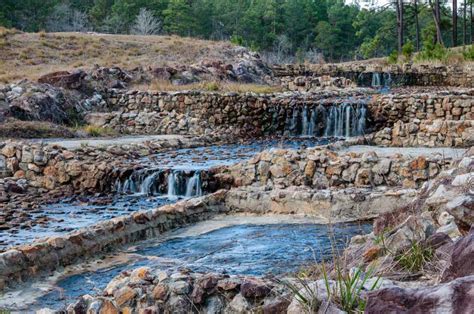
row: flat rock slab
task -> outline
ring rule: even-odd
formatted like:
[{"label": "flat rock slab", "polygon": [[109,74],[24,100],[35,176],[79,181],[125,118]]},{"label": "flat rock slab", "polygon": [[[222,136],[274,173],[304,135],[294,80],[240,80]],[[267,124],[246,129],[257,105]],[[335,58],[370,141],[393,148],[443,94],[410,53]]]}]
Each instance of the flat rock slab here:
[{"label": "flat rock slab", "polygon": [[157,141],[180,140],[184,140],[186,137],[182,135],[149,135],[145,136],[132,136],[113,138],[97,138],[79,139],[69,140],[53,139],[55,140],[44,139],[40,140],[51,145],[57,145],[69,149],[75,149],[81,147],[81,145],[86,145],[96,147],[108,146],[113,145],[122,145],[139,144],[148,141]]},{"label": "flat rock slab", "polygon": [[433,156],[437,155],[444,156],[447,158],[459,158],[463,156],[467,151],[467,149],[458,148],[438,147],[433,148],[427,147],[386,147],[363,145],[352,145],[354,146],[345,147],[340,150],[342,152],[349,152],[362,153],[366,152],[373,151],[380,157],[385,156],[389,156],[397,154],[401,154],[408,157],[429,156]]}]

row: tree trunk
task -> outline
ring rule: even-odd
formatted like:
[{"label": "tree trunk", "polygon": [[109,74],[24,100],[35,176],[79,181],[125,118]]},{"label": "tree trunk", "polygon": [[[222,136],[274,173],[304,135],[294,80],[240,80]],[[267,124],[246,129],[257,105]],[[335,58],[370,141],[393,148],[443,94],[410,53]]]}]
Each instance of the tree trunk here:
[{"label": "tree trunk", "polygon": [[404,11],[403,0],[396,0],[395,4],[396,4],[397,21],[397,25],[398,45],[398,52],[401,53],[404,42],[404,35],[403,28],[404,30],[403,19],[403,15]]},{"label": "tree trunk", "polygon": [[453,8],[452,15],[452,25],[453,23],[452,30],[452,46],[455,47],[457,46],[457,0],[453,0],[452,3]]},{"label": "tree trunk", "polygon": [[435,0],[434,6],[432,0],[428,0],[428,2],[432,10],[434,20],[436,29],[436,43],[440,43],[443,47],[444,45],[441,32],[440,19],[440,5],[439,0]]},{"label": "tree trunk", "polygon": [[468,1],[464,0],[463,7],[463,44],[464,46],[467,44],[468,40],[467,35],[468,37],[467,30],[467,2]]},{"label": "tree trunk", "polygon": [[[414,10],[415,18],[416,36],[416,51],[419,51],[420,49],[420,30],[419,17],[418,4],[418,0],[414,0]],[[472,9],[472,6],[471,7]]]},{"label": "tree trunk", "polygon": [[473,9],[473,5],[474,1],[471,1],[470,6],[470,16],[471,22],[470,26],[471,34],[471,43],[474,44],[474,20]]}]

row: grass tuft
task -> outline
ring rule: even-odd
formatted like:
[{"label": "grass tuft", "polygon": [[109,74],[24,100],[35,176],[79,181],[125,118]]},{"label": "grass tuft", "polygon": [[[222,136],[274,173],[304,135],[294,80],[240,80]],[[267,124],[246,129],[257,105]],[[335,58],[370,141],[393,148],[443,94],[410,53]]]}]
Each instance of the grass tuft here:
[{"label": "grass tuft", "polygon": [[82,130],[89,136],[93,137],[97,137],[112,136],[116,135],[116,131],[110,128],[107,128],[90,125],[89,125],[82,127]]},{"label": "grass tuft", "polygon": [[433,248],[425,247],[421,244],[417,242],[413,242],[410,248],[406,251],[395,256],[395,260],[400,267],[404,270],[410,272],[415,272],[422,271],[425,265],[429,263],[434,257],[434,253]]}]

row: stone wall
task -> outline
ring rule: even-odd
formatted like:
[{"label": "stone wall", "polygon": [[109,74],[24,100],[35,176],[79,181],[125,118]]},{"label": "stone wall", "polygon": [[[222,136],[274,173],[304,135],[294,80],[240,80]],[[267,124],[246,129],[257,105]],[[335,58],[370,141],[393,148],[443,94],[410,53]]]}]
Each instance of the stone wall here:
[{"label": "stone wall", "polygon": [[191,223],[207,219],[220,212],[226,211],[223,202],[225,195],[225,190],[203,197],[189,200],[147,211],[136,212],[130,215],[116,218],[65,235],[42,239],[29,244],[10,249],[0,254],[0,290],[19,282],[27,280],[46,272],[51,272],[60,267],[70,265],[84,259],[93,257],[97,258],[100,254],[110,251],[115,247],[147,238],[157,236],[165,231]]},{"label": "stone wall", "polygon": [[[261,95],[251,94],[227,94],[196,92],[162,93],[144,92],[120,92],[114,91],[106,96],[107,106],[98,108],[87,116],[89,123],[99,126],[112,128],[122,133],[139,134],[191,134],[195,135],[210,134],[231,135],[247,138],[269,135],[279,135],[288,134],[296,112],[297,116],[301,120],[305,110],[318,113],[314,135],[322,136],[331,116],[328,112],[335,106],[351,104],[354,108],[363,105],[367,107],[367,117],[365,134],[375,131],[384,130],[383,135],[375,138],[375,143],[394,146],[431,146],[435,145],[468,147],[472,145],[472,121],[474,117],[474,90],[468,90],[428,92],[408,92],[401,94],[397,91],[390,94],[372,94],[361,91],[352,90],[344,92],[325,91],[316,93],[294,93]],[[397,136],[393,134],[387,141],[387,128],[392,128],[397,122],[410,123],[415,126],[410,128],[410,134],[417,136],[417,141],[409,140],[391,140]],[[443,124],[445,121],[445,126],[437,135],[441,138],[433,142],[432,133],[422,126]]]},{"label": "stone wall", "polygon": [[396,146],[420,146],[471,147],[474,143],[474,90],[466,90],[459,92],[409,95],[386,95],[374,100],[370,106],[374,123],[379,131],[375,135],[373,140],[376,145]]},{"label": "stone wall", "polygon": [[[190,148],[200,146],[205,146],[216,143],[215,139],[203,137],[197,138],[185,138],[181,140],[156,140],[142,144],[124,145],[117,144],[105,147],[83,146],[79,148],[69,150],[60,146],[48,145],[44,143],[18,142],[0,142],[0,209],[9,208],[16,209],[21,202],[35,202],[43,199],[52,201],[56,198],[63,198],[74,193],[107,192],[113,187],[115,180],[125,172],[143,167],[137,159],[171,149]],[[2,217],[0,217],[0,227],[2,224]]]},{"label": "stone wall", "polygon": [[303,106],[314,107],[320,105],[327,107],[344,103],[350,103],[367,102],[368,97],[360,91],[338,92],[323,92],[307,94],[291,93],[269,94],[252,94],[193,92],[179,92],[175,93],[155,92],[129,92],[111,91],[105,98],[108,104],[106,108],[96,108],[97,112],[90,113],[85,119],[91,124],[103,127],[110,127],[122,133],[137,134],[190,134],[194,135],[211,134],[232,134],[240,137],[247,138],[278,133],[283,135],[286,119],[292,115],[292,110]]},{"label": "stone wall", "polygon": [[419,188],[423,183],[435,177],[442,169],[446,169],[452,164],[452,160],[441,156],[427,158],[422,156],[415,158],[404,157],[403,155],[396,155],[389,157],[378,157],[375,152],[357,153],[350,152],[346,153],[341,153],[319,148],[311,148],[304,150],[277,150],[265,151],[255,156],[252,160],[232,166],[225,170],[218,176],[227,181],[233,181],[235,186],[247,186],[253,184],[275,189],[293,186],[305,186],[317,189],[325,189],[335,187],[352,187],[401,186],[409,188]]},{"label": "stone wall", "polygon": [[336,77],[343,77],[352,81],[359,86],[368,87],[372,86],[372,77],[375,72],[380,74],[387,73],[386,77],[381,77],[382,85],[385,85],[383,80],[390,80],[392,85],[399,86],[445,86],[468,87],[474,87],[474,64],[470,63],[462,65],[456,65],[448,66],[442,65],[422,64],[418,65],[404,64],[403,66],[395,65],[368,64],[364,62],[347,62],[349,63],[329,64],[301,64],[273,66],[273,72],[275,77],[279,78],[283,84],[291,90],[298,86],[298,81],[304,82],[307,87],[312,81],[305,78],[309,77],[321,77],[325,76]]}]

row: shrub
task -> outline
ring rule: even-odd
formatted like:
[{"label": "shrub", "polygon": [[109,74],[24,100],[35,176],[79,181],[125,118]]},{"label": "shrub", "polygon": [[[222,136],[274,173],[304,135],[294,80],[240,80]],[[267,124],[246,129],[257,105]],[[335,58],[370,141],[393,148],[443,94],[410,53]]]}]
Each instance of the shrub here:
[{"label": "shrub", "polygon": [[412,57],[415,49],[413,43],[410,41],[409,41],[403,45],[402,50],[402,54],[406,60],[411,60]]},{"label": "shrub", "polygon": [[466,48],[463,52],[464,59],[470,61],[474,61],[474,45],[471,45],[467,50]]},{"label": "shrub", "polygon": [[218,82],[209,82],[204,85],[204,89],[208,91],[218,91],[220,90],[220,86]]},{"label": "shrub", "polygon": [[91,125],[86,125],[88,126],[83,127],[84,132],[88,135],[92,137],[109,136],[114,135],[116,132],[113,130],[109,128],[100,127]]},{"label": "shrub", "polygon": [[[335,303],[338,304],[341,309],[349,313],[360,313],[364,312],[366,305],[366,301],[362,295],[362,291],[368,280],[374,273],[374,268],[369,268],[365,274],[359,267],[355,272],[351,273],[342,266],[338,257],[335,265],[336,277],[335,279],[336,283],[336,288],[331,289],[325,264],[323,262],[323,277],[326,285],[326,289],[330,299]],[[380,277],[379,276],[368,289],[370,291],[374,290],[378,285],[380,281]]]},{"label": "shrub", "polygon": [[396,64],[398,61],[398,53],[395,49],[394,51],[392,51],[388,57],[388,63],[391,64]]},{"label": "shrub", "polygon": [[244,40],[242,36],[236,35],[232,35],[230,40],[231,42],[232,43],[236,45],[242,46],[244,44]]}]

